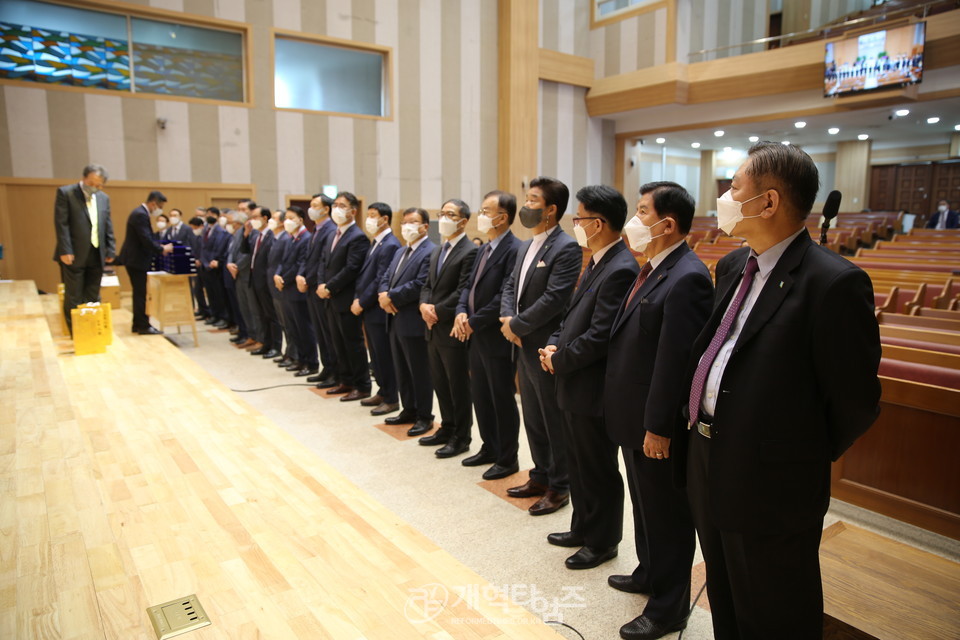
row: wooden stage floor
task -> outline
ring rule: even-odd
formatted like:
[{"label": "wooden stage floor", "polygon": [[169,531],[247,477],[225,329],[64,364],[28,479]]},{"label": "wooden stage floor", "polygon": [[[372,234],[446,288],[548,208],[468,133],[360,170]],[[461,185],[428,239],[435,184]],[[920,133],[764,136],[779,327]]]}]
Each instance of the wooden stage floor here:
[{"label": "wooden stage floor", "polygon": [[199,640],[258,638],[388,638],[525,639],[561,637],[531,613],[494,594],[488,583],[364,493],[160,337],[128,337],[120,330],[107,354],[80,356],[64,353],[70,343],[52,338],[42,303],[32,282],[0,283],[0,627],[0,639],[82,638],[148,640],[156,637],[145,609],[196,592],[213,625],[182,636]]}]

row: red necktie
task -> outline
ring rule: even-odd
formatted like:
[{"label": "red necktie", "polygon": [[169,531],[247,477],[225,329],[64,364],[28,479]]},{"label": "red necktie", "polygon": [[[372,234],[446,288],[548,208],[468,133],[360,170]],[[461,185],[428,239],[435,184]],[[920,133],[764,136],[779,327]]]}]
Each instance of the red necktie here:
[{"label": "red necktie", "polygon": [[648,261],[644,264],[639,273],[632,289],[627,299],[625,306],[629,306],[633,298],[648,276],[653,270],[651,262]]}]

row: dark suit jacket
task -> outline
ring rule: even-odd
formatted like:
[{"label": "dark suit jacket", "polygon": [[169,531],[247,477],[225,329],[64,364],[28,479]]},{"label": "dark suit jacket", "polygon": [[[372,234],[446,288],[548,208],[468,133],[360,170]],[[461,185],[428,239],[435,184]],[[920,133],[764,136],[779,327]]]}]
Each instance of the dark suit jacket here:
[{"label": "dark suit jacket", "polygon": [[397,309],[397,313],[388,317],[388,326],[400,336],[424,336],[425,326],[419,308],[421,290],[426,281],[429,267],[429,258],[436,246],[427,238],[415,249],[402,267],[395,282],[391,285],[395,273],[404,254],[405,246],[396,252],[389,266],[383,274],[378,288],[380,292],[386,291]]},{"label": "dark suit jacket", "polygon": [[[74,265],[85,265],[92,248],[90,241],[92,227],[86,205],[86,198],[78,182],[70,185],[59,187],[56,194],[54,218],[54,224],[57,240],[53,260],[59,262],[60,255],[74,254]],[[112,258],[116,256],[115,240],[110,212],[110,204],[109,197],[101,191],[94,195],[98,211],[98,232],[101,263],[107,258]]]},{"label": "dark suit jacket", "polygon": [[680,409],[690,392],[684,385],[692,345],[709,317],[713,304],[713,283],[708,269],[685,243],[672,251],[648,277],[627,306],[624,295],[611,331],[603,400],[606,429],[611,440],[624,447],[641,450],[646,432],[674,439],[677,431],[686,427]]},{"label": "dark suit jacket", "polygon": [[326,247],[331,236],[336,231],[336,226],[331,219],[327,218],[321,223],[315,226],[311,237],[311,241],[307,251],[307,257],[304,263],[303,271],[299,274],[305,277],[307,284],[308,292],[314,295],[318,284],[317,277],[318,270]]},{"label": "dark suit jacket", "polygon": [[[713,423],[717,433],[710,442],[710,472],[709,501],[712,515],[720,529],[743,532],[784,532],[818,526],[829,505],[830,466],[875,420],[879,412],[880,385],[877,376],[881,350],[871,282],[867,274],[844,258],[813,243],[805,230],[791,243],[774,268],[749,315],[724,370]],[[693,347],[688,379],[692,379],[696,364],[710,342],[739,283],[750,249],[742,248],[721,259],[716,268],[717,292],[713,313]]]},{"label": "dark suit jacket", "polygon": [[318,269],[317,284],[325,284],[331,295],[328,301],[334,310],[341,313],[349,313],[349,309],[355,297],[356,282],[371,242],[358,225],[353,224],[344,231],[336,247],[332,249],[332,244],[335,237],[335,230],[330,236],[325,245]]},{"label": "dark suit jacket", "polygon": [[128,267],[145,271],[150,269],[155,256],[162,253],[162,247],[156,239],[150,224],[150,214],[142,204],[132,211],[127,221],[126,230],[126,236],[119,256],[120,264]]},{"label": "dark suit jacket", "polygon": [[580,415],[603,416],[603,405],[599,400],[603,397],[604,377],[610,332],[620,305],[637,275],[640,267],[626,245],[621,241],[608,249],[588,275],[584,277],[572,296],[568,309],[559,329],[551,336],[548,343],[559,347],[551,358],[557,382],[557,401],[560,408]]},{"label": "dark suit jacket", "polygon": [[[282,292],[277,289],[274,282],[274,276],[278,273],[278,269],[291,242],[290,234],[279,229],[273,232],[266,232],[274,238],[271,244],[267,258],[267,272],[266,277],[267,283],[267,287],[272,297],[278,299],[282,296]],[[261,246],[261,251],[263,250],[263,246]],[[260,257],[258,253],[258,262]]]},{"label": "dark suit jacket", "polygon": [[172,225],[166,228],[161,235],[160,240],[161,243],[177,242],[185,246],[194,247],[194,237],[190,226],[186,222],[181,222],[179,229],[175,232]]},{"label": "dark suit jacket", "polygon": [[[204,268],[210,268],[210,262],[214,260],[218,261],[218,268],[225,267],[231,235],[227,231],[215,223],[204,229],[200,237],[200,251],[199,258]],[[209,229],[209,234],[204,241],[204,234],[207,234],[207,229]]]},{"label": "dark suit jacket", "polygon": [[533,240],[527,240],[518,247],[513,272],[505,283],[501,303],[501,316],[512,316],[511,329],[522,341],[525,349],[538,349],[543,347],[560,324],[577,280],[582,263],[583,252],[576,241],[557,226],[550,231],[547,239],[536,255],[527,272],[525,285],[519,284],[520,272],[527,249],[531,246]]},{"label": "dark suit jacket", "polygon": [[243,272],[244,270],[249,268],[249,260],[250,256],[242,250],[243,238],[243,228],[242,226],[230,236],[228,244],[227,259],[227,264],[236,264],[239,272]]},{"label": "dark suit jacket", "polygon": [[[502,335],[500,329],[501,300],[505,282],[514,269],[518,247],[522,244],[509,229],[501,238],[496,248],[488,259],[476,285],[474,296],[475,310],[468,320],[473,332],[470,341],[472,346],[483,350],[483,353],[498,357],[510,357],[511,345]],[[470,290],[477,278],[477,272],[485,244],[478,252],[468,281],[460,296],[456,313],[469,313],[468,306]]]},{"label": "dark suit jacket", "polygon": [[438,271],[437,266],[443,244],[435,248],[430,257],[426,283],[421,291],[420,304],[434,304],[438,320],[432,329],[426,330],[425,337],[427,341],[435,341],[441,346],[466,349],[466,343],[450,336],[452,330],[461,293],[467,285],[477,253],[477,247],[464,235],[449,251]]},{"label": "dark suit jacket", "polygon": [[375,241],[368,251],[356,283],[356,292],[355,296],[363,310],[364,322],[386,323],[386,314],[379,305],[378,298],[380,282],[385,271],[387,271],[396,253],[401,247],[399,240],[392,233],[388,233],[377,247]]},{"label": "dark suit jacket", "polygon": [[[960,213],[953,210],[949,210],[946,212],[947,218],[945,227],[948,229],[955,229],[960,228]],[[938,210],[931,215],[931,217],[927,223],[926,228],[932,229],[937,227],[941,214]]]},{"label": "dark suit jacket", "polygon": [[276,274],[281,276],[284,281],[282,294],[285,298],[295,300],[305,300],[306,293],[300,292],[296,285],[296,277],[302,270],[307,254],[312,234],[303,227],[296,235],[292,236],[289,242],[285,244],[284,250],[280,256],[280,261],[277,267]]},{"label": "dark suit jacket", "polygon": [[[265,290],[273,289],[272,275],[269,271],[269,258],[274,240],[273,234],[265,230],[253,230],[241,243],[241,251],[250,255],[251,265],[251,286]],[[255,261],[253,256],[259,234],[264,234]]]}]

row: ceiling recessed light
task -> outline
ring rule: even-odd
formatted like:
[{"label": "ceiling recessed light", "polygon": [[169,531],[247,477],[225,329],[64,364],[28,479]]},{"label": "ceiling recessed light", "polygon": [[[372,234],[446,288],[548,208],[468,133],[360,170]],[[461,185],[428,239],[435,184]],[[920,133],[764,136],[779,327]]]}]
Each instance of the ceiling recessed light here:
[{"label": "ceiling recessed light", "polygon": [[698,142],[693,142],[691,145],[692,148],[696,149],[700,148],[701,144]]},{"label": "ceiling recessed light", "polygon": [[805,127],[807,123],[804,121],[798,121],[794,123],[795,128],[800,129],[801,129]]},{"label": "ceiling recessed light", "polygon": [[899,109],[895,111],[895,115],[898,117],[904,117],[908,115],[909,115],[910,111],[907,109]]},{"label": "ceiling recessed light", "polygon": [[664,144],[666,140],[662,137],[658,137],[655,141],[658,144]]},{"label": "ceiling recessed light", "polygon": [[960,124],[958,124],[954,126],[954,130],[956,131],[960,131]]},{"label": "ceiling recessed light", "polygon": [[785,140],[781,142],[781,144],[786,146],[791,144],[789,140]]},{"label": "ceiling recessed light", "polygon": [[723,146],[723,151],[726,152],[730,152],[732,149],[732,147],[728,146],[724,147]]},{"label": "ceiling recessed light", "polygon": [[749,141],[754,143],[759,141],[759,137],[755,135],[748,137],[748,139]]},{"label": "ceiling recessed light", "polygon": [[939,123],[940,119],[939,117],[935,116],[927,118],[927,123],[930,124],[935,124]]},{"label": "ceiling recessed light", "polygon": [[714,132],[714,136],[717,137],[721,137],[723,136],[725,132],[722,130],[715,130]]},{"label": "ceiling recessed light", "polygon": [[837,127],[832,127],[828,129],[828,134],[833,135],[835,135],[839,133],[840,129]]},{"label": "ceiling recessed light", "polygon": [[868,134],[860,134],[856,137],[858,137],[858,140],[863,141],[867,140],[869,138]]}]

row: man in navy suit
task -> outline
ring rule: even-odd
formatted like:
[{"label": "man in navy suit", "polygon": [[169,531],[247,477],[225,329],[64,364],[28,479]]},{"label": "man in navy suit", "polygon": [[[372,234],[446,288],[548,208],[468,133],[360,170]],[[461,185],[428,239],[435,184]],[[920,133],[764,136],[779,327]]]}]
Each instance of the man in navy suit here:
[{"label": "man in navy suit", "polygon": [[281,290],[277,288],[275,278],[277,269],[290,245],[291,237],[286,231],[283,224],[285,213],[278,210],[271,213],[271,217],[267,224],[267,229],[274,239],[270,247],[267,257],[267,286],[270,293],[276,316],[280,325],[285,346],[281,356],[274,358],[273,362],[279,367],[284,369],[299,361],[299,356],[296,343],[291,332],[292,326],[283,303],[283,295]]},{"label": "man in navy suit", "polygon": [[328,301],[327,316],[330,320],[337,357],[340,385],[329,390],[330,394],[345,394],[339,399],[344,402],[360,400],[370,397],[371,385],[367,355],[360,318],[350,312],[350,307],[355,297],[357,280],[371,242],[354,221],[359,209],[359,200],[350,192],[340,192],[335,199],[331,215],[337,227],[328,244],[318,270],[316,295]]},{"label": "man in navy suit", "polygon": [[121,264],[125,266],[131,282],[133,311],[132,333],[146,335],[162,333],[150,325],[149,318],[146,313],[147,273],[151,268],[154,257],[159,254],[172,252],[174,246],[169,243],[161,245],[154,237],[151,227],[151,216],[161,215],[163,205],[168,199],[159,191],[151,191],[145,203],[133,210],[127,220],[126,237],[119,256]]},{"label": "man in navy suit", "polygon": [[542,496],[529,510],[531,515],[542,515],[554,512],[569,503],[569,483],[563,434],[563,415],[557,404],[555,379],[541,368],[539,351],[559,327],[577,280],[582,260],[582,252],[576,241],[560,229],[559,222],[568,205],[569,189],[561,182],[545,176],[531,180],[524,207],[520,210],[521,223],[535,235],[519,247],[515,267],[505,284],[501,304],[501,331],[505,338],[517,347],[519,383],[524,423],[534,464],[527,483],[506,490],[511,497]]},{"label": "man in navy suit", "polygon": [[318,361],[315,334],[310,321],[306,298],[307,294],[298,288],[296,279],[298,274],[302,273],[309,247],[311,235],[304,225],[305,214],[299,206],[292,205],[285,211],[284,229],[290,237],[290,241],[282,255],[274,276],[276,288],[281,291],[284,315],[289,325],[289,335],[296,346],[297,360],[286,367],[287,371],[295,372],[296,376],[303,377],[315,374],[318,369]]},{"label": "man in navy suit", "polygon": [[326,309],[328,302],[314,295],[318,284],[317,277],[320,263],[324,258],[324,252],[331,236],[336,231],[337,225],[328,217],[334,200],[322,193],[313,195],[307,215],[315,224],[302,274],[297,275],[297,285],[300,290],[308,293],[308,306],[311,321],[315,334],[314,338],[319,352],[319,363],[322,368],[317,374],[307,377],[307,382],[316,383],[318,388],[330,388],[340,383],[337,377],[337,363],[332,334]]},{"label": "man in navy suit", "polygon": [[230,235],[218,223],[220,211],[217,207],[209,207],[206,211],[206,224],[200,237],[200,276],[202,280],[210,309],[210,317],[204,322],[218,329],[228,328],[230,324],[222,273],[226,263]]},{"label": "man in navy suit", "polygon": [[392,209],[385,203],[375,202],[368,207],[364,223],[366,232],[372,237],[372,243],[365,258],[356,286],[356,296],[350,308],[354,315],[361,317],[370,348],[372,365],[379,389],[375,395],[361,401],[361,405],[372,407],[370,415],[379,416],[400,410],[395,368],[390,348],[386,314],[378,302],[380,282],[400,247],[400,243],[391,231]]},{"label": "man in navy suit", "polygon": [[169,215],[169,226],[163,232],[161,236],[161,243],[177,242],[184,246],[192,247],[193,241],[193,237],[189,225],[183,222],[182,213],[179,209],[171,209]]},{"label": "man in navy suit", "polygon": [[430,255],[436,246],[427,237],[429,214],[423,209],[414,207],[404,210],[401,230],[406,246],[396,252],[393,259],[381,278],[379,288],[378,303],[388,315],[388,329],[402,409],[400,414],[386,418],[384,423],[392,425],[413,424],[407,433],[411,437],[425,434],[433,428],[433,390],[425,337],[426,325],[419,310],[421,290],[426,282]]},{"label": "man in navy suit", "polygon": [[557,546],[582,547],[564,562],[569,569],[589,569],[616,557],[622,534],[623,485],[618,466],[617,446],[607,438],[604,424],[602,399],[609,335],[619,305],[639,270],[635,259],[621,239],[627,209],[625,200],[619,192],[609,186],[586,186],[577,192],[578,208],[573,225],[579,246],[592,250],[591,258],[581,277],[561,325],[540,351],[542,369],[556,376],[557,401],[564,414],[564,428],[573,512],[569,531],[548,535],[548,542]]},{"label": "man in navy suit", "polygon": [[955,229],[960,228],[960,213],[955,210],[951,210],[948,200],[939,200],[937,211],[934,211],[926,225],[927,229]]},{"label": "man in navy suit", "polygon": [[709,316],[713,301],[713,284],[708,269],[686,244],[696,204],[685,188],[673,182],[656,182],[642,185],[636,214],[624,228],[632,250],[645,254],[647,262],[620,305],[611,332],[603,396],[607,434],[622,450],[632,503],[638,565],[630,575],[610,575],[609,586],[625,592],[649,595],[642,614],[621,628],[621,636],[630,639],[654,639],[684,626],[689,615],[691,570],[695,549],[695,530],[685,492],[675,487],[672,470],[677,458],[670,455],[670,444],[685,427],[679,409],[685,398],[685,378],[692,345]]},{"label": "man in navy suit", "polygon": [[273,302],[271,291],[274,287],[272,281],[268,281],[269,261],[272,245],[275,239],[272,231],[268,228],[267,223],[271,216],[270,210],[265,207],[256,207],[251,212],[251,217],[244,229],[244,240],[240,250],[250,254],[250,268],[251,274],[249,286],[252,290],[259,318],[261,348],[251,351],[251,355],[271,359],[279,357],[282,347],[282,330]]},{"label": "man in navy suit", "polygon": [[439,458],[447,458],[462,454],[469,449],[473,419],[469,379],[469,362],[466,344],[452,335],[457,304],[470,276],[477,251],[476,246],[466,238],[465,228],[470,216],[469,206],[460,199],[450,199],[442,205],[439,224],[440,234],[444,241],[431,255],[427,279],[421,293],[419,309],[426,325],[426,337],[432,378],[441,416],[441,427],[435,434],[421,438],[419,443],[425,446],[444,445],[434,453]]},{"label": "man in navy suit", "polygon": [[706,566],[707,583],[716,639],[763,638],[799,639],[820,638],[823,630],[823,600],[818,550],[830,495],[831,464],[873,423],[879,412],[880,386],[877,376],[881,350],[870,277],[852,263],[812,241],[804,225],[819,188],[818,169],[810,157],[796,146],[762,141],[754,145],[733,178],[731,189],[717,201],[718,227],[749,242],[717,263],[714,310],[693,346],[688,411],[690,430],[682,430],[672,453],[681,461],[688,448],[686,475],[691,508]]},{"label": "man in navy suit", "polygon": [[61,279],[64,285],[64,312],[67,325],[72,334],[71,310],[80,304],[100,301],[100,284],[105,264],[113,263],[115,256],[115,240],[110,212],[110,198],[101,190],[109,178],[103,166],[92,164],[84,168],[82,181],[58,188],[55,201],[54,222],[57,241],[53,259],[60,265]]},{"label": "man in navy suit", "polygon": [[518,472],[519,416],[515,394],[516,363],[512,357],[512,345],[502,337],[499,320],[502,294],[505,281],[513,271],[520,242],[510,230],[516,214],[516,198],[511,194],[499,191],[492,191],[485,196],[477,217],[479,230],[487,235],[488,242],[481,246],[469,279],[460,296],[454,328],[455,337],[468,343],[471,392],[480,435],[483,443],[479,452],[462,460],[464,466],[492,465],[481,476],[487,480],[503,478]]}]

